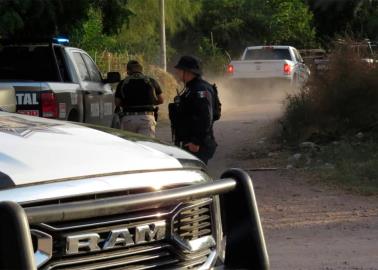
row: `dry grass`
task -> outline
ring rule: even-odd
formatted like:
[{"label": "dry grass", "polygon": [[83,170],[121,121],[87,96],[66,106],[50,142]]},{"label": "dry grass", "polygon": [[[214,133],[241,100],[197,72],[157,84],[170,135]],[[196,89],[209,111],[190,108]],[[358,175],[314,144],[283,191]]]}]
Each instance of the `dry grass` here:
[{"label": "dry grass", "polygon": [[312,76],[306,88],[299,93],[289,96],[287,100],[285,115],[282,120],[283,126],[283,137],[288,141],[296,142],[303,140],[311,140],[317,142],[326,142],[335,140],[345,135],[353,135],[360,131],[372,130],[378,122],[378,67],[364,62],[348,44],[344,44],[338,46],[330,56],[329,66],[329,70],[322,74],[316,74]]},{"label": "dry grass", "polygon": [[177,81],[172,74],[166,72],[160,68],[159,67],[150,65],[146,70],[146,74],[154,78],[158,81],[161,86],[163,90],[164,100],[165,100],[164,104],[160,105],[160,111],[159,115],[161,120],[167,120],[168,118],[168,103],[173,101],[173,98],[177,95],[177,91],[180,87]]},{"label": "dry grass", "polygon": [[378,145],[375,140],[361,141],[354,140],[350,141],[342,142],[336,145],[333,144],[322,147],[322,150],[317,157],[328,163],[334,164],[334,169],[327,169],[317,168],[316,171],[320,176],[324,180],[328,183],[341,187],[350,191],[359,193],[363,195],[378,195]]},{"label": "dry grass", "polygon": [[[314,74],[306,87],[299,93],[289,96],[287,100],[285,113],[282,120],[283,128],[282,137],[288,142],[295,146],[304,141],[311,141],[323,145],[321,150],[317,157],[324,162],[333,164],[333,169],[323,169],[316,167],[316,172],[320,174],[321,178],[327,182],[364,194],[378,194],[378,158],[377,154],[378,148],[378,65],[370,64],[362,59],[348,42],[336,47],[329,59],[329,70],[321,74]],[[361,132],[363,139],[356,138],[356,134]]]}]

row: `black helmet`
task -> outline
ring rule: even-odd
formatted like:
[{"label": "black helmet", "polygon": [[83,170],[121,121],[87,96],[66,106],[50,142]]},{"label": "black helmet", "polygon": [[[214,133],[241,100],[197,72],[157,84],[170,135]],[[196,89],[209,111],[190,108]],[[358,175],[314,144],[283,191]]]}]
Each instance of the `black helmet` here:
[{"label": "black helmet", "polygon": [[198,58],[191,56],[182,56],[175,67],[177,69],[178,69],[191,72],[197,75],[202,75],[202,67],[201,62]]}]

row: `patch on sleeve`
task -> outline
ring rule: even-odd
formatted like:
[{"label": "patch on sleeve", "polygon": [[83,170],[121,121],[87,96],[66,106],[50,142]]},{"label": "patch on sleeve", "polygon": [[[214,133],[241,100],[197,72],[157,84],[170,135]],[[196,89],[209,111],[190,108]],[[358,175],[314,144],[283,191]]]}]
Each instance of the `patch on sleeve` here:
[{"label": "patch on sleeve", "polygon": [[200,98],[206,98],[207,96],[207,91],[198,91],[197,93],[197,97]]}]

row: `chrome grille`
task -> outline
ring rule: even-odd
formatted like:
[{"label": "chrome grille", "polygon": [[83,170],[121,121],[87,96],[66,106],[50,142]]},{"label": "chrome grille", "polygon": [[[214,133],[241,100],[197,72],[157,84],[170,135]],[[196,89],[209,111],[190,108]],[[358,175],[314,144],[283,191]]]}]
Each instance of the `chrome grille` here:
[{"label": "chrome grille", "polygon": [[197,238],[213,234],[212,233],[212,223],[211,208],[211,204],[205,202],[205,204],[197,206],[187,208],[181,211],[177,215],[174,220],[174,233],[184,240],[191,241],[189,240],[199,239]]},{"label": "chrome grille", "polygon": [[63,260],[58,260],[51,262],[46,266],[41,269],[48,270],[96,270],[109,269],[113,270],[124,269],[150,269],[173,268],[186,268],[197,267],[205,262],[210,251],[200,253],[196,256],[190,258],[182,259],[173,252],[172,253],[173,247],[168,244],[156,244],[152,245],[131,248],[127,250],[121,250],[110,252],[104,252],[96,254],[81,256]]},{"label": "chrome grille", "polygon": [[167,230],[167,236],[171,232],[178,236],[185,241],[193,240],[203,236],[212,235],[212,217],[211,213],[212,199],[207,199],[185,204],[180,204],[158,209],[152,209],[148,211],[136,212],[120,215],[105,217],[100,217],[96,219],[76,220],[68,222],[33,225],[33,229],[42,231],[52,236],[53,240],[53,257],[45,264],[38,269],[45,270],[76,270],[80,269],[87,270],[96,270],[109,269],[113,270],[124,269],[195,269],[204,264],[207,260],[213,251],[212,248],[207,248],[194,252],[188,252],[180,246],[170,237],[163,240],[127,247],[119,247],[109,250],[86,252],[70,255],[65,253],[65,237],[70,234],[90,232],[98,233],[102,239],[102,233],[118,226],[124,226],[128,227],[160,220],[166,220],[168,225]]}]

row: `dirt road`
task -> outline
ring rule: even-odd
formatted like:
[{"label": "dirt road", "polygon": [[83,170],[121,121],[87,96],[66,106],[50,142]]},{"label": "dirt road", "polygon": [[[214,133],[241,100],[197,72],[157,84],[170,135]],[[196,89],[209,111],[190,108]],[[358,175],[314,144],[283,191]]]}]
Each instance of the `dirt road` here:
[{"label": "dirt road", "polygon": [[[378,269],[378,197],[366,197],[350,194],[314,183],[314,178],[310,181],[302,171],[284,169],[275,171],[250,172],[254,182],[270,257],[271,269],[284,270],[301,269],[305,270],[320,269],[351,269],[366,270]],[[228,167],[253,168],[264,166],[268,157],[274,157],[274,153],[265,153],[263,158],[258,158],[262,151],[271,151],[272,147],[267,140],[267,136],[275,125],[275,121],[281,114],[281,100],[275,100],[261,101],[251,105],[237,106],[229,103],[220,121],[216,123],[215,131],[219,146],[214,159],[210,161],[209,168],[212,175],[217,178]],[[169,127],[163,127],[158,132],[159,137],[169,139]]]}]

